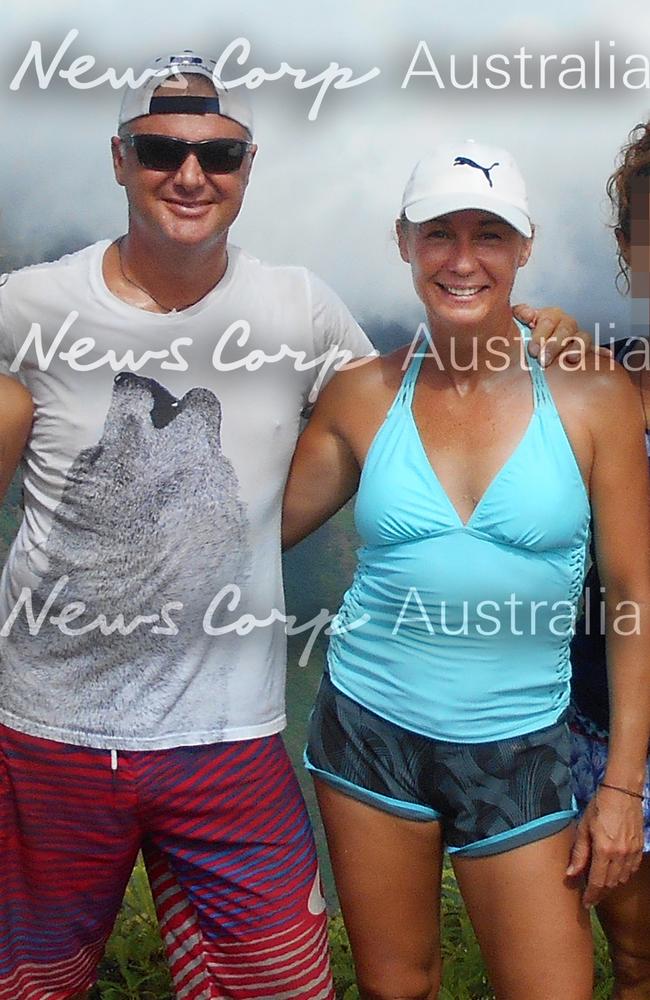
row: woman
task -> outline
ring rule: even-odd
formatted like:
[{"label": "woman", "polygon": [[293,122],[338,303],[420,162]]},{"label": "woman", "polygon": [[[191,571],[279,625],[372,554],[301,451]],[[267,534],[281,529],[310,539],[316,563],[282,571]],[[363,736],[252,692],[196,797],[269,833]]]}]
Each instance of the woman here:
[{"label": "woman", "polygon": [[[607,686],[605,636],[600,626],[602,593],[598,570],[594,562],[587,578],[585,606],[589,611],[579,620],[572,648],[573,675],[572,688],[572,759],[575,796],[582,810],[592,798],[606,768],[610,729],[610,710]],[[647,1000],[650,996],[650,758],[646,763],[644,783],[640,777],[637,790],[643,785],[645,830],[643,860],[639,868],[624,886],[616,888],[601,900],[597,912],[608,940],[615,976],[615,997],[619,1000]],[[621,274],[631,288],[633,296],[640,299],[646,310],[646,326],[649,275],[648,256],[650,213],[650,122],[636,126],[623,152],[620,164],[608,182],[608,189],[615,215]],[[616,343],[616,356],[622,361],[640,394],[644,410],[647,448],[650,454],[650,378],[648,372],[648,342],[631,339]],[[641,335],[646,339],[649,333],[643,328]],[[579,840],[575,851],[583,850]]]},{"label": "woman", "polygon": [[446,844],[498,997],[509,1000],[581,1000],[592,996],[591,944],[587,906],[637,868],[641,854],[641,809],[634,793],[650,726],[650,704],[638,692],[648,688],[648,641],[639,635],[611,637],[615,727],[606,778],[582,821],[593,853],[586,891],[564,878],[574,836],[567,723],[571,616],[582,586],[591,504],[596,520],[596,542],[611,602],[650,596],[649,495],[637,396],[623,373],[588,364],[577,374],[525,362],[527,330],[513,323],[509,295],[518,269],[528,261],[533,238],[523,182],[508,152],[460,143],[417,165],[406,189],[397,230],[401,256],[411,267],[414,286],[426,310],[431,341],[340,373],[324,391],[297,449],[285,496],[284,542],[293,544],[329,517],[359,487],[355,520],[364,543],[357,572],[338,617],[312,722],[306,760],[313,772],[362,997],[436,997],[440,980],[439,906],[442,853]]}]

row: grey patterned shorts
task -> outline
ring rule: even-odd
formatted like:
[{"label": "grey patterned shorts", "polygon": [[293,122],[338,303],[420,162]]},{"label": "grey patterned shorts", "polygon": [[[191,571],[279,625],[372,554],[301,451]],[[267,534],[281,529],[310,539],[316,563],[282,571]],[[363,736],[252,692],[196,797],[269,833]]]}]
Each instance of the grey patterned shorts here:
[{"label": "grey patterned shorts", "polygon": [[570,759],[570,735],[564,717],[552,725],[536,732],[501,740],[471,744],[441,741],[407,730],[379,716],[339,691],[326,674],[322,679],[312,716],[304,763],[314,775],[340,791],[377,808],[408,819],[441,822],[448,852],[476,856],[495,854],[550,836],[569,825],[577,814],[571,788]]}]

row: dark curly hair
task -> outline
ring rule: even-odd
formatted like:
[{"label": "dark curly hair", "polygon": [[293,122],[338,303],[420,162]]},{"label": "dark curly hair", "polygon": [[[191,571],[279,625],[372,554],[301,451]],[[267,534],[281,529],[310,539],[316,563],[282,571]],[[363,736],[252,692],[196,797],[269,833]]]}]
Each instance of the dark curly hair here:
[{"label": "dark curly hair", "polygon": [[[612,207],[615,221],[613,227],[616,235],[622,237],[627,244],[631,243],[631,205],[633,192],[642,190],[650,194],[650,120],[636,125],[629,134],[627,142],[620,151],[618,166],[609,178],[606,188]],[[619,246],[617,255],[619,268],[616,280],[617,288],[622,277],[625,292],[629,291],[629,266]]]}]

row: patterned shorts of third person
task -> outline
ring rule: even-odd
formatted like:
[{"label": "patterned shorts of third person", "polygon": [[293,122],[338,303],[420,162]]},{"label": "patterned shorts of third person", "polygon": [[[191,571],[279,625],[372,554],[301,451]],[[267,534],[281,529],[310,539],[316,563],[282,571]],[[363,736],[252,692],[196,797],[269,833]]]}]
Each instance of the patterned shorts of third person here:
[{"label": "patterned shorts of third person", "polygon": [[[608,755],[608,743],[605,739],[586,734],[586,728],[575,718],[571,724],[572,748],[572,768],[573,792],[581,815],[584,811],[587,805],[596,792],[599,784],[604,778]],[[643,806],[644,812],[644,853],[650,852],[650,757],[647,764]]]}]

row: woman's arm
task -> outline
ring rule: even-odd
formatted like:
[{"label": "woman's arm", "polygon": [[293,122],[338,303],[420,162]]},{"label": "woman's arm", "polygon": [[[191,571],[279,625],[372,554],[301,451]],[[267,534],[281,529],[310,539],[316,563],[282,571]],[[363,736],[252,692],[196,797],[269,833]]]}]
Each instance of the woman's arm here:
[{"label": "woman's arm", "polygon": [[[594,450],[591,478],[591,494],[597,562],[605,599],[607,630],[607,656],[611,711],[609,751],[604,783],[638,794],[642,792],[650,731],[650,491],[647,458],[644,443],[644,421],[639,397],[624,371],[618,368],[598,379],[589,410]],[[578,874],[586,869],[591,855],[588,882],[584,897],[585,906],[596,904],[607,889],[625,882],[640,864],[643,843],[642,800],[613,788],[600,788],[588,807],[580,824],[568,875]]]},{"label": "woman's arm", "polygon": [[321,393],[311,416],[297,443],[284,494],[282,526],[282,544],[284,549],[290,548],[319,527],[347,502],[357,489],[360,472],[358,463],[348,442],[346,422],[358,419],[354,412],[352,384],[358,381],[358,372],[354,370],[341,370]]},{"label": "woman's arm", "polygon": [[30,393],[17,380],[0,374],[0,502],[3,500],[21,457],[31,428],[33,417],[33,406]]}]

